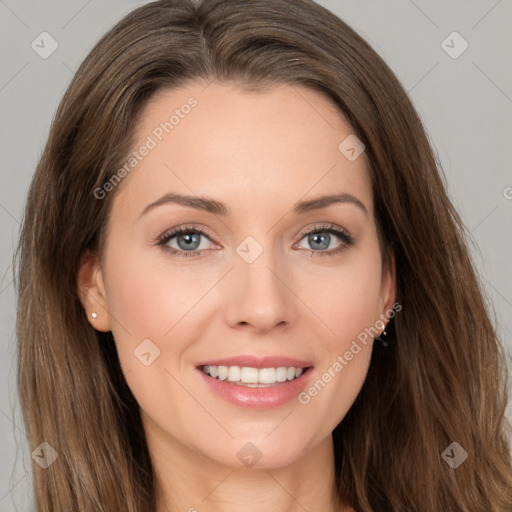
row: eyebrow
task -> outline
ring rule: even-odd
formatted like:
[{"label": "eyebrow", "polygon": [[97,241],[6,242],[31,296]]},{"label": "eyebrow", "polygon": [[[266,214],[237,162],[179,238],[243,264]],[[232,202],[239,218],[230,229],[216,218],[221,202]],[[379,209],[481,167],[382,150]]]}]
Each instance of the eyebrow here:
[{"label": "eyebrow", "polygon": [[[185,195],[174,193],[167,193],[156,201],[147,205],[141,213],[141,217],[150,211],[159,206],[171,203],[202,210],[217,215],[227,216],[231,214],[229,207],[223,203],[210,198],[204,197]],[[368,211],[364,204],[353,195],[346,193],[331,195],[325,195],[309,200],[297,202],[292,209],[293,214],[303,214],[315,210],[321,209],[336,203],[346,203],[355,205],[368,216]]]}]

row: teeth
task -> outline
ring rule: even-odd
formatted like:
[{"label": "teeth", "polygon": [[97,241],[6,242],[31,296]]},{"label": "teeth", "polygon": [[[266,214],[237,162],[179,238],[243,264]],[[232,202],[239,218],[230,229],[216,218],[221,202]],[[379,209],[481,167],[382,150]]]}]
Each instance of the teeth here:
[{"label": "teeth", "polygon": [[239,366],[230,366],[228,372],[228,376],[227,380],[231,382],[236,382],[241,380],[241,370]]},{"label": "teeth", "polygon": [[240,376],[240,380],[245,383],[249,383],[256,384],[259,382],[259,370],[255,368],[248,367],[244,367],[241,369]]},{"label": "teeth", "polygon": [[[218,376],[219,380],[226,380],[228,375],[228,367],[226,366],[219,366],[218,369]],[[212,368],[216,368],[214,367],[209,367]]]},{"label": "teeth", "polygon": [[276,369],[274,368],[265,368],[259,370],[259,382],[263,384],[272,384],[276,382]]},{"label": "teeth", "polygon": [[279,382],[285,382],[287,378],[287,368],[285,367],[278,367],[276,371],[276,380]]},{"label": "teeth", "polygon": [[303,372],[303,368],[287,367],[267,368],[259,369],[251,367],[229,366],[203,366],[203,372],[214,378],[252,387],[259,385],[271,385],[284,382],[300,377]]}]

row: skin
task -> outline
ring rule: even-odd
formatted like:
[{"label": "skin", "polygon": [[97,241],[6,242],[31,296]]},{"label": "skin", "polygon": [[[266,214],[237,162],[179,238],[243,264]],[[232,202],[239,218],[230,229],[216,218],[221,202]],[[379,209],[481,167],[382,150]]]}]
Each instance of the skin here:
[{"label": "skin", "polygon": [[[288,356],[313,361],[313,383],[351,347],[353,341],[392,307],[395,295],[394,264],[383,269],[374,216],[372,192],[365,154],[350,162],[337,147],[353,131],[327,98],[303,86],[278,85],[264,93],[248,93],[231,84],[192,82],[178,90],[162,91],[146,105],[136,127],[137,149],[163,120],[193,96],[199,104],[140,162],[115,192],[103,260],[88,252],[81,263],[79,281],[88,318],[97,330],[112,331],[127,382],[141,407],[148,444],[161,489],[158,510],[237,511],[353,510],[335,505],[332,431],[351,407],[366,378],[373,339],[305,406],[295,400],[274,409],[249,410],[230,404],[209,390],[195,368],[201,361],[243,354]],[[154,241],[165,232],[187,223],[206,230],[210,235],[201,237],[202,255],[186,258],[171,255]],[[169,192],[211,197],[228,205],[232,214],[223,216],[168,202],[140,216],[145,207]],[[355,244],[332,256],[318,254],[345,243],[332,233],[328,249],[315,249],[303,231],[327,223],[347,230]],[[295,216],[291,207],[298,201],[341,192],[355,196],[367,208],[367,215],[353,203],[339,203]],[[264,250],[251,265],[236,253],[236,247],[250,235]],[[146,367],[133,352],[148,337],[160,350],[160,356]],[[239,450],[249,441],[262,453],[256,465],[249,469],[236,457]],[[168,245],[186,252],[175,237]],[[93,310],[99,317],[91,320]]]}]

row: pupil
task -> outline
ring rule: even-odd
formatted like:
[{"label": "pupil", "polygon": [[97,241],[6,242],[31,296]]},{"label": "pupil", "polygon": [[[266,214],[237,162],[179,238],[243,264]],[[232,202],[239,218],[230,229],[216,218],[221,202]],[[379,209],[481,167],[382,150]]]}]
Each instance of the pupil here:
[{"label": "pupil", "polygon": [[319,247],[314,247],[317,249],[325,249],[329,246],[330,236],[328,233],[316,233],[312,235],[310,235],[309,240],[312,245],[319,243],[321,246],[323,241],[323,246]]},{"label": "pupil", "polygon": [[[196,243],[195,244],[199,245],[199,234],[197,233],[190,234],[189,233],[178,236],[177,240],[180,247],[181,248],[190,249],[192,244]],[[183,240],[187,241],[186,242],[186,244],[183,248],[179,242]],[[198,247],[192,247],[194,249]]]}]

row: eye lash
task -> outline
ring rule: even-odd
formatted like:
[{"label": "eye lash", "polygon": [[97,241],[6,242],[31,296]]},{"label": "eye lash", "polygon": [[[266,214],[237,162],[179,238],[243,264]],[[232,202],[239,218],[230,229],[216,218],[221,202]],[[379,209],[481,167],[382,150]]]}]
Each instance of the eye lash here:
[{"label": "eye lash", "polygon": [[191,226],[181,226],[166,232],[157,239],[156,245],[162,247],[162,249],[171,254],[180,257],[196,257],[201,255],[205,250],[187,251],[181,251],[165,246],[169,241],[177,235],[184,233],[197,233],[205,236],[209,238],[211,236],[206,232],[199,228]]},{"label": "eye lash", "polygon": [[319,251],[309,250],[311,257],[316,256],[333,256],[338,254],[350,247],[354,245],[354,239],[348,232],[337,227],[331,224],[316,226],[301,233],[301,239],[310,234],[326,232],[334,234],[339,237],[342,241],[339,247],[326,251]]},{"label": "eye lash", "polygon": [[[316,226],[301,233],[300,240],[310,234],[326,232],[336,235],[342,242],[339,247],[330,250],[320,251],[302,249],[310,252],[311,257],[315,255],[320,256],[333,256],[340,253],[355,243],[351,235],[347,232],[331,224]],[[186,251],[174,249],[166,246],[169,241],[176,236],[183,233],[195,233],[203,235],[210,239],[210,234],[200,228],[185,225],[178,227],[166,232],[157,239],[155,245],[160,247],[167,252],[178,257],[199,257],[205,250]]]},{"label": "eye lash", "polygon": [[194,227],[184,226],[180,226],[182,227],[174,228],[171,230],[166,232],[159,237],[158,237],[156,245],[162,245],[168,242],[172,238],[178,234],[184,233],[195,232],[207,235],[208,234],[198,228]]}]

